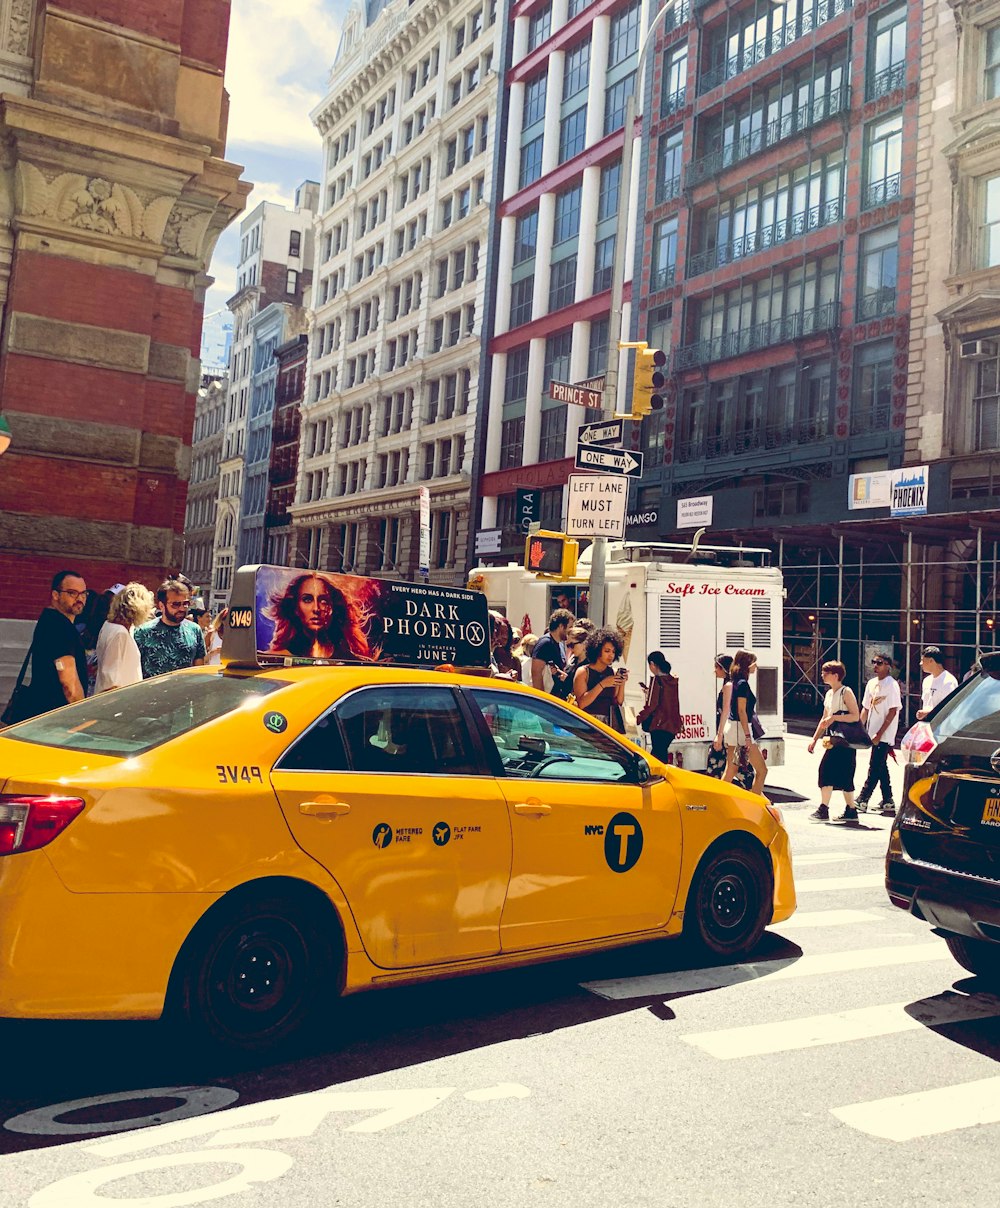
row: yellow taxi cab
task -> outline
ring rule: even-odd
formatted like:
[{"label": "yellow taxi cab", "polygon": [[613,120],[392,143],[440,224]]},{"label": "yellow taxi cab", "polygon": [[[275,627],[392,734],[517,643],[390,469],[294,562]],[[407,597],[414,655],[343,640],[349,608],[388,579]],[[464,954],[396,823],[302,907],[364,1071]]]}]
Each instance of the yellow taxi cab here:
[{"label": "yellow taxi cab", "polygon": [[[392,584],[357,590],[346,577],[251,567],[239,576],[252,602],[231,607],[225,664],[172,673],[37,717],[0,733],[0,1017],[64,1019],[180,1019],[213,1042],[250,1050],[267,1048],[346,994],[391,984],[505,967],[684,933],[724,959],[752,950],[768,923],[785,921],[796,908],[788,838],[777,806],[717,780],[668,767],[584,713],[529,688],[479,674],[401,664],[449,651],[465,666],[486,666],[488,623],[484,597],[451,589]],[[333,652],[320,624],[334,617],[344,647]],[[282,609],[302,630],[282,628]]]}]

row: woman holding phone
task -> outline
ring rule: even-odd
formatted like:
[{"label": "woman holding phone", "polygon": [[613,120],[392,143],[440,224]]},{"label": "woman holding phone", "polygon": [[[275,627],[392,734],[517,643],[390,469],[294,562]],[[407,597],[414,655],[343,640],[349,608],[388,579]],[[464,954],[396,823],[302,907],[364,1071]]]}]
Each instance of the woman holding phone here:
[{"label": "woman holding phone", "polygon": [[601,628],[590,634],[586,640],[585,661],[576,671],[573,681],[573,691],[577,706],[620,733],[625,733],[621,710],[628,673],[626,668],[614,669],[612,665],[622,654],[622,643],[616,631],[610,628]]}]

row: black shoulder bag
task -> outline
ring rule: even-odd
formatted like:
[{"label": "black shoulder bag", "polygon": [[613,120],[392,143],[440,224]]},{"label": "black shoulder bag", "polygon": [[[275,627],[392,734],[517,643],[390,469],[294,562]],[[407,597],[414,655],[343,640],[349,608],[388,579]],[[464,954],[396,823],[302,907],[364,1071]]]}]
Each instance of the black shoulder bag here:
[{"label": "black shoulder bag", "polygon": [[15,686],[8,703],[0,718],[0,726],[7,727],[35,716],[37,711],[34,707],[32,688],[31,684],[25,685],[24,680],[28,665],[32,655],[33,645],[29,649],[22,664]]}]

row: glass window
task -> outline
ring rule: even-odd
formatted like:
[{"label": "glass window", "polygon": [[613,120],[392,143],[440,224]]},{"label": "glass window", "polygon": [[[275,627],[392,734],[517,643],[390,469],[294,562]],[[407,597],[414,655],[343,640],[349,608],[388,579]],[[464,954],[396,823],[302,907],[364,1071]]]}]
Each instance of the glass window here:
[{"label": "glass window", "polygon": [[534,273],[514,283],[511,288],[511,307],[509,323],[510,329],[531,321],[534,284]]},{"label": "glass window", "polygon": [[540,430],[539,462],[562,459],[565,454],[567,419],[567,408],[562,405],[544,410],[541,415]]},{"label": "glass window", "polygon": [[661,203],[671,199],[680,193],[682,164],[683,140],[683,131],[677,131],[660,139],[657,151],[657,201]]},{"label": "glass window", "polygon": [[898,228],[894,225],[863,235],[861,243],[861,263],[860,280],[861,292],[858,319],[865,320],[895,313],[898,263]]},{"label": "glass window", "polygon": [[534,50],[550,37],[551,31],[551,2],[530,17],[528,45],[529,50]]},{"label": "glass window", "polygon": [[612,235],[597,242],[595,249],[595,262],[593,288],[595,294],[611,288],[612,282],[615,243],[616,237]]},{"label": "glass window", "polygon": [[859,350],[851,425],[853,434],[888,431],[890,422],[891,384],[893,369],[893,350],[891,342],[881,342],[864,346]]},{"label": "glass window", "polygon": [[1000,94],[1000,24],[989,29],[986,34],[984,91],[986,99],[996,99]]},{"label": "glass window", "polygon": [[896,8],[876,14],[872,19],[869,38],[869,60],[866,78],[866,99],[870,100],[884,95],[902,86],[905,82],[906,38],[906,8],[904,4]]},{"label": "glass window", "polygon": [[251,676],[218,675],[173,675],[159,676],[34,718],[4,731],[4,738],[52,747],[124,758],[142,754],[238,709],[254,707],[277,689],[287,687],[287,682]]},{"label": "glass window", "polygon": [[598,221],[604,221],[617,215],[619,200],[619,186],[621,171],[621,161],[604,165],[601,170],[598,205]]},{"label": "glass window", "polygon": [[521,152],[519,176],[519,187],[524,188],[540,178],[542,170],[542,154],[544,137],[540,135],[521,147]]},{"label": "glass window", "polygon": [[547,90],[547,75],[543,73],[527,82],[525,89],[523,122],[522,127],[526,129],[544,118]]},{"label": "glass window", "polygon": [[609,86],[606,90],[604,124],[604,136],[609,135],[623,126],[625,121],[627,100],[633,94],[635,82],[635,73],[633,72],[620,81]]},{"label": "glass window", "polygon": [[550,280],[549,301],[549,310],[554,311],[570,304],[574,301],[576,277],[577,257],[575,254],[552,265]]},{"label": "glass window", "polygon": [[518,417],[502,421],[501,429],[500,469],[514,468],[523,464],[524,417]]},{"label": "glass window", "polygon": [[[430,686],[363,689],[350,695],[333,709],[333,714],[349,756],[351,771],[398,774],[482,775],[484,771],[474,756],[468,737],[468,730],[451,689]],[[325,770],[341,770],[332,766]]]},{"label": "glass window", "polygon": [[565,57],[564,77],[562,98],[564,102],[584,91],[588,87],[589,79],[590,53],[590,41],[584,41],[566,52]]},{"label": "glass window", "polygon": [[584,150],[586,139],[586,118],[587,108],[585,104],[584,106],[563,118],[560,123],[560,137],[559,162],[563,163],[572,158]]},{"label": "glass window", "polygon": [[578,185],[557,195],[555,205],[555,211],[553,241],[554,246],[576,237],[579,233],[580,225],[580,213],[582,193],[582,186]]},{"label": "glass window", "polygon": [[662,90],[662,101],[661,108],[662,116],[666,117],[682,109],[685,105],[688,65],[688,52],[686,44],[670,48],[665,54]]},{"label": "glass window", "polygon": [[883,205],[897,197],[900,189],[902,134],[902,115],[898,113],[881,121],[873,122],[866,127],[865,187],[862,208],[867,209]]},{"label": "glass window", "polygon": [[632,781],[632,760],[625,749],[579,714],[544,701],[524,698],[500,689],[473,689],[470,694],[482,712],[488,729],[495,743],[507,777],[544,780],[626,782]]},{"label": "glass window", "polygon": [[613,67],[635,54],[638,48],[640,25],[641,3],[637,2],[613,16],[611,22],[608,66]]},{"label": "glass window", "polygon": [[589,341],[588,356],[588,378],[602,375],[606,372],[608,357],[609,319],[603,319],[591,322]]},{"label": "glass window", "polygon": [[975,450],[1000,448],[1000,357],[994,356],[989,359],[975,362],[976,376],[974,391]]},{"label": "glass window", "polygon": [[527,389],[529,351],[528,347],[524,346],[508,353],[505,374],[505,380],[504,403],[523,401],[526,397]]},{"label": "glass window", "polygon": [[674,217],[657,224],[654,229],[653,244],[652,289],[657,290],[667,288],[673,284],[676,268],[678,220]]},{"label": "glass window", "polygon": [[572,344],[572,328],[549,337],[546,341],[543,374],[543,389],[546,389],[552,380],[570,382],[570,363]]},{"label": "glass window", "polygon": [[980,267],[992,267],[1000,264],[1000,176],[986,179],[983,183],[983,227],[981,245]]},{"label": "glass window", "polygon": [[537,238],[538,212],[537,208],[518,217],[516,221],[513,260],[515,266],[525,262],[535,256]]}]

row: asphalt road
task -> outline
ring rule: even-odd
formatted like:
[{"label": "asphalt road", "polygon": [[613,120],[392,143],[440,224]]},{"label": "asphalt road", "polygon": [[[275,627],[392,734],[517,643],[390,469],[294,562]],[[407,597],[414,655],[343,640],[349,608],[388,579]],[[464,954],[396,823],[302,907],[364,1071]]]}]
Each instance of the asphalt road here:
[{"label": "asphalt road", "polygon": [[[177,1052],[153,1025],[0,1025],[0,1200],[2,1208],[168,1208],[216,1202],[237,1207],[366,1208],[654,1205],[996,1205],[1000,1160],[1000,1000],[981,992],[925,927],[890,906],[881,885],[888,819],[868,817],[857,830],[811,824],[813,766],[800,739],[791,738],[787,769],[773,773],[785,805],[795,851],[799,912],[767,934],[752,962],[727,968],[692,968],[689,952],[662,942],[611,955],[353,999],[329,1040],[282,1064],[237,1068]],[[165,1121],[136,1131],[130,1122],[144,1117]]]}]

